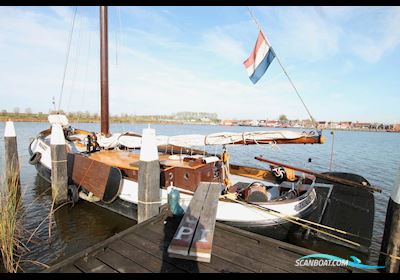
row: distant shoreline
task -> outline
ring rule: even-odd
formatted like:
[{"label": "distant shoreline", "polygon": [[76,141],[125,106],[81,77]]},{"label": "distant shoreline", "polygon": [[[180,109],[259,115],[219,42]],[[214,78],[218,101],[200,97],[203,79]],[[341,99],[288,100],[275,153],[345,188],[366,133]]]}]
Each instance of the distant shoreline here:
[{"label": "distant shoreline", "polygon": [[[126,117],[114,117],[116,116],[110,118],[110,123],[138,124],[160,124],[165,125],[169,124],[174,125],[216,125],[229,127],[233,126],[252,127],[267,128],[263,126],[232,125],[225,125],[215,122],[186,121],[182,120],[160,120],[153,116],[141,116],[136,119],[134,118],[127,119]],[[15,113],[0,113],[0,122],[5,122],[9,120],[16,122],[41,122],[48,123],[47,114],[27,114],[21,113],[19,114]],[[353,131],[376,132],[381,132],[400,133],[400,131],[393,131],[381,129],[377,129],[359,128],[356,129],[352,128],[322,128],[323,130],[338,131]],[[100,123],[100,118],[88,117],[90,118],[84,117],[80,118],[74,117],[68,117],[70,123]],[[285,128],[290,129],[294,128],[299,129],[316,129],[313,127],[276,127],[279,128]],[[270,128],[275,128],[273,127],[267,127]]]},{"label": "distant shoreline", "polygon": [[[140,124],[183,124],[206,125],[218,125],[218,123],[212,123],[198,122],[200,121],[195,122],[174,120],[158,120],[151,116],[147,117],[140,117],[136,119],[135,118],[131,119],[127,119],[124,117],[110,117],[110,123],[117,123]],[[9,120],[16,122],[43,122],[48,123],[47,115],[41,114],[43,115],[33,114],[29,115],[23,114],[13,114],[0,114],[0,122],[5,122]],[[84,117],[80,118],[72,117],[68,117],[69,123],[100,123],[100,118],[88,118]]]}]

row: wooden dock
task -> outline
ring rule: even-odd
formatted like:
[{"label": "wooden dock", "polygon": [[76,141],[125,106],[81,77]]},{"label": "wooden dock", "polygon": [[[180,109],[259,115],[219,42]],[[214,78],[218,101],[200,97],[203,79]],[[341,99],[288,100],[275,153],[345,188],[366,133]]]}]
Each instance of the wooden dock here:
[{"label": "wooden dock", "polygon": [[371,272],[367,270],[339,267],[303,267],[295,266],[297,259],[305,255],[312,254],[316,252],[279,241],[217,222],[215,227],[211,261],[207,263],[169,257],[167,249],[182,219],[172,217],[167,207],[163,207],[159,215],[132,227],[110,238],[60,262],[43,271],[50,272],[91,273],[95,272],[114,273],[135,272],[139,273],[156,272],[186,272],[190,273],[203,272],[285,272],[337,272],[341,273],[362,272]]}]

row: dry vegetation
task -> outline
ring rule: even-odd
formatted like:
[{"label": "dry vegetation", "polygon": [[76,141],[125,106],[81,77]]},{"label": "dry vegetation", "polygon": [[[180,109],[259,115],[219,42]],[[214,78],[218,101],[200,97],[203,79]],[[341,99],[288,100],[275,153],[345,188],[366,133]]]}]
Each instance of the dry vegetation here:
[{"label": "dry vegetation", "polygon": [[19,252],[25,250],[19,239],[21,232],[21,226],[19,220],[20,203],[19,182],[17,174],[14,175],[7,184],[5,178],[1,179],[0,188],[0,249],[4,268],[6,272],[14,273],[18,271],[19,264],[17,260]]}]

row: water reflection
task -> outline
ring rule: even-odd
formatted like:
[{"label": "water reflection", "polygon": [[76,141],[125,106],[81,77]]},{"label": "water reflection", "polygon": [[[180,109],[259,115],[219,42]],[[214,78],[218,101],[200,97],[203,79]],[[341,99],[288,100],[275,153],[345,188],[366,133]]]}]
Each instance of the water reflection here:
[{"label": "water reflection", "polygon": [[[35,198],[28,198],[29,202],[24,210],[24,225],[28,226],[26,229],[31,233],[37,231],[29,245],[30,252],[22,257],[24,259],[38,261],[48,265],[59,262],[67,257],[101,241],[135,224],[136,222],[104,209],[100,207],[85,201],[79,201],[73,208],[71,204],[67,204],[56,210],[51,220],[50,236],[49,233],[49,224],[48,213],[50,212],[52,200],[50,184],[37,175],[31,193],[27,191],[27,195]],[[35,265],[29,262],[23,262],[23,269],[26,271],[37,271],[43,268]],[[25,236],[25,242],[30,237]],[[39,228],[36,227],[41,224]]]}]

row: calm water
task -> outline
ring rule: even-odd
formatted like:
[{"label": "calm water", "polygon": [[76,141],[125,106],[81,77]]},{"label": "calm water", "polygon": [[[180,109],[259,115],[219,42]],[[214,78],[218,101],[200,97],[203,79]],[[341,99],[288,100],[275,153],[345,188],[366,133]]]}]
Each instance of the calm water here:
[{"label": "calm water", "polygon": [[[35,168],[28,164],[29,157],[28,146],[31,138],[48,127],[48,123],[15,123],[21,168],[21,178],[23,198],[24,217],[23,221],[27,236],[39,226],[29,245],[31,251],[22,258],[26,260],[34,260],[47,264],[51,264],[102,240],[134,224],[134,222],[89,203],[83,202],[72,208],[68,205],[57,211],[51,223],[51,236],[49,240],[49,223],[47,219],[40,227],[39,225],[48,215],[51,204],[51,193],[47,190],[50,186],[37,177]],[[400,166],[400,134],[395,133],[373,132],[335,131],[334,155],[332,171],[339,171],[359,174],[367,179],[370,183],[383,189],[381,194],[375,193],[375,219],[371,252],[369,263],[376,263],[382,235],[388,198],[394,182],[395,176]],[[286,145],[274,146],[268,145],[234,146],[228,147],[232,163],[265,168],[264,164],[255,160],[254,156],[263,155],[265,158],[321,172],[329,171],[331,155],[332,137],[329,130],[324,132],[327,141],[322,145]],[[262,128],[242,127],[231,127],[200,125],[152,125],[157,134],[169,135],[186,134],[205,134],[224,131],[237,132],[257,130]],[[148,125],[122,124],[111,124],[110,130],[113,132],[130,131],[140,132]],[[99,124],[74,124],[72,126],[99,132]],[[43,269],[26,261],[23,265],[26,271],[37,271]],[[3,168],[4,148],[4,140],[0,136],[1,166]],[[0,123],[0,135],[4,135],[4,123]],[[209,148],[209,152],[221,153],[221,149]],[[311,158],[311,163],[307,162]]]}]

